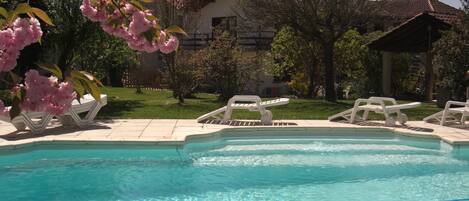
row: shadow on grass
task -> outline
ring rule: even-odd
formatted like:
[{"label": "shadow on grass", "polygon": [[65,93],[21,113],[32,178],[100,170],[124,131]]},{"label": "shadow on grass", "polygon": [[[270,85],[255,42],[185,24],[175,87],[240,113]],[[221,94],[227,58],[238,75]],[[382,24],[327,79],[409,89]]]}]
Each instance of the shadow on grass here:
[{"label": "shadow on grass", "polygon": [[108,101],[108,105],[102,108],[99,114],[98,113],[98,118],[103,119],[107,119],[109,118],[123,116],[124,113],[134,111],[135,109],[145,107],[145,105],[142,100],[120,100],[113,97],[111,97]]}]

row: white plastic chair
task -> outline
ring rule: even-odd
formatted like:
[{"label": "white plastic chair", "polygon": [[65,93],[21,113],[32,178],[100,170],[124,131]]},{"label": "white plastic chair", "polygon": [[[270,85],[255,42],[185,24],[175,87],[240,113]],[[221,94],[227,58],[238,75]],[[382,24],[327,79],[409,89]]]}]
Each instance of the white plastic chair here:
[{"label": "white plastic chair", "polygon": [[261,122],[264,124],[271,124],[273,117],[272,112],[266,109],[266,108],[283,105],[289,104],[289,99],[283,98],[267,101],[262,102],[261,98],[258,96],[251,96],[237,95],[229,100],[227,106],[221,108],[201,116],[196,120],[200,123],[211,118],[220,119],[219,115],[223,114],[222,118],[224,121],[231,120],[232,116],[233,110],[237,109],[241,109],[256,112],[260,112],[261,116]]},{"label": "white plastic chair", "polygon": [[[469,99],[467,102],[449,101],[446,104],[444,110],[441,111],[431,115],[423,119],[426,122],[431,122],[436,120],[438,122],[443,126],[447,124],[447,123],[456,122],[461,124],[464,125],[467,117],[469,116]],[[461,115],[460,119],[455,115]],[[459,106],[457,107],[452,107],[454,106]]]},{"label": "white plastic chair", "polygon": [[[90,95],[85,95],[80,101],[74,100],[72,103],[72,108],[67,112],[63,115],[58,117],[59,121],[64,125],[74,125],[80,127],[85,127],[93,123],[95,118],[102,107],[107,106],[107,95],[101,95],[101,102],[97,101]],[[87,113],[85,117],[81,118],[79,114],[83,113]]]},{"label": "white plastic chair", "polygon": [[[358,99],[356,100],[353,108],[337,114],[327,118],[331,121],[342,118],[347,120],[350,123],[354,123],[357,121],[367,121],[368,117],[370,111],[376,113],[385,115],[385,124],[388,126],[396,126],[396,119],[391,114],[397,114],[397,120],[401,124],[405,124],[408,120],[407,115],[401,112],[401,110],[414,108],[418,107],[422,104],[419,102],[404,104],[397,104],[396,100],[392,98],[382,97],[371,97],[368,99]],[[363,115],[360,118],[359,113],[363,111]],[[386,102],[390,102],[392,105],[386,105]]]},{"label": "white plastic chair", "polygon": [[0,116],[0,120],[5,122],[10,123],[19,131],[23,131],[27,128],[29,128],[33,134],[39,134],[43,132],[49,124],[53,117],[53,115],[47,113],[41,112],[21,112],[20,115],[12,119],[9,118],[11,117],[4,116]]}]

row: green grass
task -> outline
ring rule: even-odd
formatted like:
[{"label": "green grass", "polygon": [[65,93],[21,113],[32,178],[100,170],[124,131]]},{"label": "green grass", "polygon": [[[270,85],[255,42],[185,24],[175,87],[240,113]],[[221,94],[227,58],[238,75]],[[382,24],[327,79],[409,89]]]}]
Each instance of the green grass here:
[{"label": "green grass", "polygon": [[[225,103],[216,102],[216,95],[203,93],[195,94],[195,98],[187,99],[185,105],[179,105],[176,99],[172,98],[172,93],[169,91],[150,91],[144,90],[142,94],[136,94],[135,89],[119,88],[104,88],[103,92],[109,95],[108,105],[99,113],[99,118],[128,119],[194,119],[199,116],[223,106]],[[353,101],[340,101],[337,103],[332,103],[321,100],[299,99],[293,99],[289,105],[277,107],[271,109],[274,115],[274,119],[310,119],[325,120],[329,116],[349,108],[353,107]],[[420,120],[427,116],[440,110],[435,104],[425,104],[417,109],[405,110],[411,120]],[[242,111],[243,110],[234,112],[234,117],[238,119],[254,119],[259,118],[259,114],[254,112]],[[372,118],[376,119],[379,116],[373,115]],[[398,101],[404,103],[409,101]]]}]

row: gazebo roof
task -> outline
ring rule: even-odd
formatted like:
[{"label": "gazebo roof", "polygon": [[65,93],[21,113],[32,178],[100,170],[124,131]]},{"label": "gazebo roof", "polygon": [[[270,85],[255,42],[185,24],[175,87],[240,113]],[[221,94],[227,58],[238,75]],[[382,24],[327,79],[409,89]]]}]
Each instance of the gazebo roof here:
[{"label": "gazebo roof", "polygon": [[459,15],[464,13],[460,10],[450,6],[437,0],[383,0],[378,2],[382,9],[380,15],[390,17],[407,20],[421,13],[427,12],[438,13],[438,18],[448,23],[453,23],[455,19]]},{"label": "gazebo roof", "polygon": [[450,29],[451,25],[438,18],[434,13],[424,12],[410,19],[399,26],[386,33],[386,34],[373,41],[368,45],[371,49],[383,51],[396,52],[426,52],[431,46],[431,44],[441,38],[441,31]]}]

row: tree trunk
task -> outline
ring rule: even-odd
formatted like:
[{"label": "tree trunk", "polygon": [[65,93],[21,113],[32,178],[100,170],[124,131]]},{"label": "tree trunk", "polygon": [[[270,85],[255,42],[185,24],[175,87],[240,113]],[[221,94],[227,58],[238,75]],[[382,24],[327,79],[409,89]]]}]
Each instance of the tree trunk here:
[{"label": "tree trunk", "polygon": [[332,42],[327,42],[323,45],[324,50],[323,51],[324,55],[325,73],[325,99],[328,101],[332,102],[336,102],[337,100],[337,95],[335,87],[336,75],[336,71],[333,63],[334,49],[334,43]]},{"label": "tree trunk", "polygon": [[[315,98],[316,96],[315,92],[316,94],[315,85],[316,85],[315,81],[315,77],[317,65],[317,62],[314,58],[314,61],[312,61],[308,68],[308,80],[309,78],[308,88],[307,97],[310,98]],[[307,63],[306,65],[308,65]]]}]

